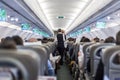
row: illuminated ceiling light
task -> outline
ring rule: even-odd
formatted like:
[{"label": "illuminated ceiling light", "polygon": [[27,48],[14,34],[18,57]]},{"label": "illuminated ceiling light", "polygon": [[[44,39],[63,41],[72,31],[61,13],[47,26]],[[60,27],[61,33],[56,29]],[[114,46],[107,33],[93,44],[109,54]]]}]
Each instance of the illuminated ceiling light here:
[{"label": "illuminated ceiling light", "polygon": [[8,15],[7,18],[10,18],[10,15]]},{"label": "illuminated ceiling light", "polygon": [[14,21],[15,20],[14,17],[10,17],[12,18],[9,20]]},{"label": "illuminated ceiling light", "polygon": [[79,7],[80,8],[84,8],[87,3],[85,2],[80,2],[82,3],[78,3],[80,4]]},{"label": "illuminated ceiling light", "polygon": [[87,2],[90,0],[83,0],[81,1]]},{"label": "illuminated ceiling light", "polygon": [[15,21],[18,22],[20,20],[17,18],[15,18]]},{"label": "illuminated ceiling light", "polygon": [[25,30],[24,31],[29,33],[33,33],[33,31]]},{"label": "illuminated ceiling light", "polygon": [[109,27],[114,27],[120,25],[114,22],[111,23],[110,23],[106,26]]},{"label": "illuminated ceiling light", "polygon": [[92,32],[97,31],[101,29],[98,28],[95,28],[90,31]]},{"label": "illuminated ceiling light", "polygon": [[12,24],[7,27],[11,28],[16,29],[18,30],[22,30],[21,29],[19,26],[13,25]]},{"label": "illuminated ceiling light", "polygon": [[120,13],[118,13],[117,16],[120,17]]},{"label": "illuminated ceiling light", "polygon": [[[39,2],[41,7],[42,7],[42,9],[48,8],[48,5],[50,4],[47,4]],[[40,1],[41,0],[39,0],[39,1]]]},{"label": "illuminated ceiling light", "polygon": [[0,26],[5,27],[13,28],[14,29],[21,30],[21,28],[20,27],[10,23],[1,21],[0,24]]},{"label": "illuminated ceiling light", "polygon": [[112,18],[109,16],[107,16],[107,19],[110,20]]}]

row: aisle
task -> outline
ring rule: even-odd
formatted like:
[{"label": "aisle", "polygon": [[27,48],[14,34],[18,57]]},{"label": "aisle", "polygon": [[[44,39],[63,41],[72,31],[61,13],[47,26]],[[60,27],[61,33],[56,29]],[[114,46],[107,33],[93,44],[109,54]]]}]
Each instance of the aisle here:
[{"label": "aisle", "polygon": [[59,67],[61,68],[57,70],[57,80],[72,80],[72,76],[69,71],[68,67],[64,64],[64,65]]}]

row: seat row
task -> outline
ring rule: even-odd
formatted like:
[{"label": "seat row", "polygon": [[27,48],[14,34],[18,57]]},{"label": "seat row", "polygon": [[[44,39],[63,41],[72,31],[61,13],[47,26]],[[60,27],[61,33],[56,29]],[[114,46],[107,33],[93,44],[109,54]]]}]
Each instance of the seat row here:
[{"label": "seat row", "polygon": [[[75,61],[77,66],[74,68],[77,68],[73,70],[75,70],[73,74],[74,74],[74,78],[77,80],[77,79],[84,80],[118,80],[120,79],[119,75],[120,77],[120,55],[119,57],[120,53],[119,54],[120,50],[120,46],[118,46],[113,43],[100,43],[86,42],[83,42],[79,43],[75,43],[77,44],[73,43],[73,49],[74,49],[72,55],[74,55],[74,61]],[[79,72],[78,70],[79,68]]]},{"label": "seat row", "polygon": [[[47,67],[48,69],[47,60],[49,59],[50,53],[52,53],[54,51],[55,47],[55,43],[49,43],[42,45],[36,44],[36,45],[31,44],[22,46],[17,46],[17,50],[10,50],[4,49],[0,49],[0,80],[9,80],[5,78],[9,77],[2,73],[8,72],[6,74],[10,72],[12,72],[12,75],[13,79],[8,79],[11,80],[37,80],[38,78],[38,76],[45,76],[43,75],[47,74],[48,70]],[[4,79],[3,79],[3,75],[5,75]]]}]

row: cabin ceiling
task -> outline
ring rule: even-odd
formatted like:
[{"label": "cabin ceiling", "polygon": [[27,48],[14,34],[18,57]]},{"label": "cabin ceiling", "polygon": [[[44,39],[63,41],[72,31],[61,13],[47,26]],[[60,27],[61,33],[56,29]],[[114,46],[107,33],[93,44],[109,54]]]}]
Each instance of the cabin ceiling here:
[{"label": "cabin ceiling", "polygon": [[67,33],[69,32],[76,27],[77,27],[83,22],[86,20],[92,15],[105,6],[113,0],[23,0],[29,7],[48,28],[51,31],[56,30],[60,28],[64,29],[66,32]]},{"label": "cabin ceiling", "polygon": [[[116,18],[116,17],[119,18],[119,12],[120,8],[119,4],[120,6],[120,1],[118,0],[112,0],[114,1],[110,2],[111,3],[107,5],[103,8],[98,11],[93,15],[89,17],[90,18],[86,20],[80,25],[76,28],[75,28],[69,33],[68,34],[76,32],[76,31],[85,27],[90,26],[90,24],[94,24],[93,23],[100,20],[101,21],[106,21],[104,22],[108,21],[107,22],[114,18]],[[113,13],[115,17],[111,16],[110,17],[111,13],[113,16]],[[110,19],[109,20],[109,18],[110,18]]]}]

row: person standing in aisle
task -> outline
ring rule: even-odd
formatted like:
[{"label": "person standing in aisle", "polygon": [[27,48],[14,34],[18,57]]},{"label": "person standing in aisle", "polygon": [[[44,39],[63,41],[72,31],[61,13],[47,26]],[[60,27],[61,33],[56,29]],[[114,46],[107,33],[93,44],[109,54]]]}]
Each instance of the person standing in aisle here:
[{"label": "person standing in aisle", "polygon": [[60,64],[63,65],[63,58],[65,47],[64,45],[65,37],[61,29],[58,29],[57,40],[57,48],[59,53],[61,57]]}]

